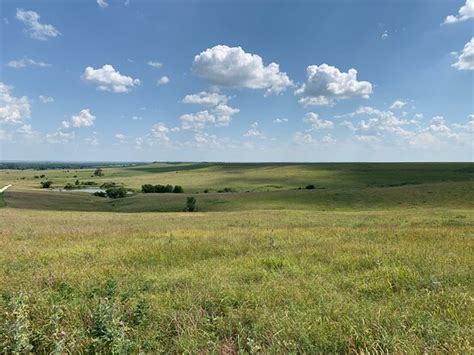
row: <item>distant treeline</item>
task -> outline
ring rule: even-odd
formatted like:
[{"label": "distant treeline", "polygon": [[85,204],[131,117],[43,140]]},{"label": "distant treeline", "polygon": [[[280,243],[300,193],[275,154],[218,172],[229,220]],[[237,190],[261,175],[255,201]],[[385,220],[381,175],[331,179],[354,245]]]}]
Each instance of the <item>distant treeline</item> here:
[{"label": "distant treeline", "polygon": [[155,185],[149,184],[145,184],[143,185],[142,186],[142,192],[145,193],[183,193],[184,191],[182,187],[183,186],[175,185],[173,188],[173,185],[159,185],[161,184]]},{"label": "distant treeline", "polygon": [[129,166],[140,165],[145,164],[140,162],[128,163],[106,162],[0,162],[0,169],[11,169],[20,170],[33,169],[37,170],[58,169],[83,169],[101,167],[124,167]]}]

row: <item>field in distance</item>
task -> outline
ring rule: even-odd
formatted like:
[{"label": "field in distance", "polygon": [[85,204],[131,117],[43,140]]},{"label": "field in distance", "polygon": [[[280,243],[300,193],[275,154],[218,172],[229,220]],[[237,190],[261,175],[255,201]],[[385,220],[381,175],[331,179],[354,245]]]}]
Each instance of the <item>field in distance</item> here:
[{"label": "field in distance", "polygon": [[[274,163],[252,164],[184,163],[169,164],[157,163],[123,167],[103,167],[103,176],[94,176],[94,168],[42,170],[0,170],[0,185],[14,184],[3,196],[9,207],[55,210],[109,211],[126,212],[167,211],[182,211],[189,193],[198,200],[198,208],[202,211],[232,211],[262,209],[336,209],[340,210],[421,207],[472,206],[474,177],[474,164],[466,163],[354,164],[294,164]],[[91,183],[96,187],[112,182],[139,193],[143,184],[169,184],[182,186],[186,194],[133,194],[122,199],[102,199],[87,193],[59,193],[40,188],[40,181],[52,180],[52,187],[61,188],[76,181]],[[306,185],[314,185],[315,190],[305,190]],[[217,191],[229,191],[224,194]]]},{"label": "field in distance", "polygon": [[[182,164],[103,167],[103,176],[94,176],[94,167],[47,170],[0,170],[0,185],[14,184],[0,196],[0,270],[0,343],[5,353],[336,353],[473,353],[474,275],[474,164]],[[94,181],[96,186],[112,181],[136,192],[119,199],[100,198],[84,192],[56,192],[40,189],[40,182],[49,179],[57,188],[76,181]],[[142,184],[182,185],[186,193],[139,193]],[[182,212],[187,196],[196,197],[199,213]],[[231,192],[217,193],[227,187]],[[314,183],[315,189],[304,189]]]}]

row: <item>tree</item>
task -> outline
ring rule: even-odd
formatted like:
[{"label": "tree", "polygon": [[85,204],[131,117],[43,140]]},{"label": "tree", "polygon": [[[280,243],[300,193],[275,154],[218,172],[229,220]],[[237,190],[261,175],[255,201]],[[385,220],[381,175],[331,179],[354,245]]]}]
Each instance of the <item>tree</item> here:
[{"label": "tree", "polygon": [[175,185],[173,191],[173,193],[183,193],[184,191],[182,187],[182,186],[179,185]]},{"label": "tree", "polygon": [[305,188],[309,190],[311,189],[315,189],[317,187],[313,184],[310,184],[305,187]]},{"label": "tree", "polygon": [[109,198],[122,198],[126,196],[127,192],[127,190],[123,187],[114,187],[106,189],[106,193]]},{"label": "tree", "polygon": [[43,181],[40,183],[42,188],[50,188],[52,184],[52,181]]},{"label": "tree", "polygon": [[154,193],[155,191],[155,187],[153,185],[149,184],[145,184],[143,185],[142,186],[142,192],[145,193]]},{"label": "tree", "polygon": [[101,168],[96,168],[94,172],[94,176],[99,176],[97,177],[103,176],[103,172]]},{"label": "tree", "polygon": [[195,198],[193,197],[187,197],[185,211],[188,212],[193,212],[197,211],[197,207],[196,204],[197,202]]}]

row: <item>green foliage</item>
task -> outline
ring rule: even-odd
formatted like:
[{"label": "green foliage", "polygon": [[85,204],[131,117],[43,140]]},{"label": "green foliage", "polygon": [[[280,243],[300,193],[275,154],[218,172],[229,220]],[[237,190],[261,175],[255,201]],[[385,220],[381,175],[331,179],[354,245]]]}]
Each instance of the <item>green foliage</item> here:
[{"label": "green foliage", "polygon": [[97,191],[92,194],[95,196],[104,198],[107,197],[107,193],[103,191]]},{"label": "green foliage", "polygon": [[29,317],[30,317],[29,313],[28,296],[24,293],[20,293],[10,298],[5,315],[3,347],[2,345],[3,351],[2,352],[15,354],[28,353],[34,348],[31,343],[32,331]]},{"label": "green foliage", "polygon": [[[142,192],[145,193],[168,193],[175,192],[172,185],[168,184],[166,185],[162,185],[158,184],[158,185],[157,185],[146,184],[142,185]],[[178,190],[179,188],[183,189],[179,186],[178,185]]]},{"label": "green foliage", "polygon": [[66,190],[72,190],[77,188],[77,185],[72,185],[71,183],[67,183],[63,188]]},{"label": "green foliage", "polygon": [[99,177],[103,176],[103,170],[100,168],[96,168],[94,171],[94,176]]},{"label": "green foliage", "polygon": [[45,181],[40,182],[42,188],[49,188],[51,187],[53,182],[49,180]]},{"label": "green foliage", "polygon": [[104,182],[104,183],[100,185],[101,190],[102,189],[106,189],[114,187],[115,187],[119,186],[114,182]]},{"label": "green foliage", "polygon": [[178,185],[175,185],[172,192],[175,193],[184,193],[184,188],[183,190],[182,186]]},{"label": "green foliage", "polygon": [[122,198],[126,196],[127,194],[127,190],[123,187],[112,187],[105,190],[107,197],[112,198]]},{"label": "green foliage", "polygon": [[306,186],[305,189],[310,190],[314,189],[317,187],[313,184],[310,184]]},{"label": "green foliage", "polygon": [[186,201],[186,205],[185,210],[187,212],[193,212],[197,211],[197,207],[196,205],[197,201],[196,198],[192,197],[187,197]]}]

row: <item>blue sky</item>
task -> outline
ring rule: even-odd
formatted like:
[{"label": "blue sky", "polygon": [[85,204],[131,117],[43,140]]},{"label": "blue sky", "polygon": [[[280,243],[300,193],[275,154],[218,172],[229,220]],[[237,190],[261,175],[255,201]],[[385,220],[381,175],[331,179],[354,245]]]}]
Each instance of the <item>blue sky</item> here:
[{"label": "blue sky", "polygon": [[376,1],[144,1],[137,0],[22,1],[5,0],[1,4],[0,111],[0,160],[12,160],[237,161],[473,161],[473,97],[474,42],[473,37],[474,0]]}]

